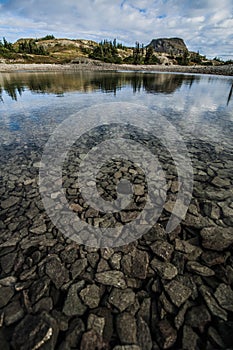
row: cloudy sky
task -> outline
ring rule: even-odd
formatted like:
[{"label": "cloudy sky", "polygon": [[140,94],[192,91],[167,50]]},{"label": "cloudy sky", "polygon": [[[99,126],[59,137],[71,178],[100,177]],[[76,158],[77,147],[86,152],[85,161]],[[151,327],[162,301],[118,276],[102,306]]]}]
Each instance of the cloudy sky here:
[{"label": "cloudy sky", "polygon": [[165,37],[180,37],[184,39],[189,49],[193,51],[197,51],[210,57],[233,58],[233,0],[125,0],[0,0],[0,38],[4,36],[10,41],[14,41],[21,37],[39,37],[49,34],[53,34],[57,37],[80,38],[97,40],[117,38],[122,43],[133,46],[136,40],[148,45],[152,38]]}]

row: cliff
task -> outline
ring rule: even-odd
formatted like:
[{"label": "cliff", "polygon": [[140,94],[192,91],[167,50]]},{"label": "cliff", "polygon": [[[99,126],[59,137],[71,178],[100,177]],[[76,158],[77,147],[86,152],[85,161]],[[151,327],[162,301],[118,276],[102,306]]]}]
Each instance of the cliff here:
[{"label": "cliff", "polygon": [[153,39],[147,47],[152,46],[156,52],[161,52],[169,54],[175,54],[173,55],[181,54],[185,51],[188,51],[187,47],[182,38],[159,38],[157,39]]}]

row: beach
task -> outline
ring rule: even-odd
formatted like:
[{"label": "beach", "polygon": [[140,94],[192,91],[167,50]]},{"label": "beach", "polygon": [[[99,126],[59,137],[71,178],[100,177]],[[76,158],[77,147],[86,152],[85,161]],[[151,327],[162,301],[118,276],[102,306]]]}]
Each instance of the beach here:
[{"label": "beach", "polygon": [[75,70],[108,71],[145,71],[168,72],[188,73],[195,74],[205,74],[218,75],[233,76],[233,64],[228,65],[210,66],[200,66],[202,65],[191,66],[169,65],[170,66],[162,65],[148,65],[112,64],[102,62],[98,61],[91,61],[87,63],[59,64],[24,64],[14,63],[8,64],[4,63],[0,63],[0,72],[6,72],[29,71],[60,71]]}]

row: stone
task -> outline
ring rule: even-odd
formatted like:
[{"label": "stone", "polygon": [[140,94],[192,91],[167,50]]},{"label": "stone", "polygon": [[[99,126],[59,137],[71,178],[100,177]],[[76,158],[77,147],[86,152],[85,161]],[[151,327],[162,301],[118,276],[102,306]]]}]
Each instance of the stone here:
[{"label": "stone", "polygon": [[112,268],[118,270],[122,269],[121,268],[121,261],[122,257],[121,253],[114,253],[111,257],[109,261]]},{"label": "stone", "polygon": [[172,254],[174,250],[173,246],[167,242],[162,240],[159,240],[155,242],[150,246],[152,250],[156,255],[160,257],[164,260],[166,261],[171,259]]},{"label": "stone", "polygon": [[217,332],[215,328],[211,327],[209,327],[208,332],[208,337],[212,343],[216,346],[217,346],[218,349],[226,349],[226,347],[221,337],[218,332]]},{"label": "stone", "polygon": [[96,333],[102,337],[103,335],[105,324],[105,319],[104,317],[100,317],[94,314],[90,314],[88,318],[87,327],[88,330],[94,330]]},{"label": "stone", "polygon": [[154,225],[147,233],[143,235],[143,238],[148,242],[153,242],[160,239],[165,240],[166,240],[167,236],[166,232],[162,225],[157,223],[157,224]]},{"label": "stone", "polygon": [[1,258],[1,266],[2,270],[6,273],[10,273],[12,270],[14,266],[15,261],[17,256],[17,252],[13,252],[11,253],[10,253],[6,255]]},{"label": "stone", "polygon": [[117,345],[117,346],[112,349],[115,350],[142,350],[142,348],[136,345],[126,345],[120,346],[122,345]]},{"label": "stone", "polygon": [[13,296],[14,294],[14,292],[12,288],[7,286],[0,286],[0,308],[4,307],[3,306],[7,305],[7,304]]},{"label": "stone", "polygon": [[91,285],[89,285],[85,288],[79,293],[81,298],[83,301],[85,305],[92,309],[98,307],[100,300],[100,289],[97,285],[93,284]]},{"label": "stone", "polygon": [[120,290],[114,287],[108,299],[109,303],[116,307],[120,312],[122,312],[135,302],[135,293],[130,289]]},{"label": "stone", "polygon": [[224,320],[225,321],[227,321],[227,312],[219,306],[217,302],[214,297],[212,295],[207,287],[203,285],[202,284],[199,288],[201,294],[206,303],[208,308],[213,315],[218,317]]},{"label": "stone", "polygon": [[140,317],[138,317],[137,320],[137,341],[139,346],[144,350],[151,350],[152,348],[152,340],[150,330],[146,322]]},{"label": "stone", "polygon": [[185,315],[188,309],[192,304],[188,301],[187,302],[183,304],[175,318],[174,321],[175,326],[178,331],[183,324],[184,323]]},{"label": "stone", "polygon": [[[151,297],[145,297],[142,301],[137,315],[139,316],[137,317],[142,317],[142,318],[148,325],[150,324],[151,312],[152,306],[151,301]],[[152,315],[154,314],[152,311]]]},{"label": "stone", "polygon": [[33,304],[43,297],[47,291],[49,287],[50,281],[48,277],[44,277],[38,280],[33,283],[29,290],[29,297],[32,303]]},{"label": "stone", "polygon": [[89,253],[87,256],[87,260],[90,266],[94,269],[96,269],[99,259],[99,254],[94,252],[93,253]]},{"label": "stone", "polygon": [[82,337],[81,343],[79,349],[82,350],[88,350],[92,349],[99,350],[108,350],[108,344],[105,342],[104,341],[102,337],[93,330],[91,330],[86,332],[85,332]]},{"label": "stone", "polygon": [[46,311],[48,312],[52,310],[53,308],[53,301],[51,297],[45,297],[43,298],[42,298],[35,304],[33,308],[33,312],[37,313],[42,311]]},{"label": "stone", "polygon": [[134,186],[134,194],[138,196],[142,196],[145,195],[145,187],[143,185],[137,184],[135,185]]},{"label": "stone", "polygon": [[36,234],[41,235],[45,233],[46,233],[47,229],[46,225],[44,224],[38,226],[34,226],[30,228],[30,232]]},{"label": "stone", "polygon": [[123,209],[120,213],[121,222],[124,224],[128,223],[136,219],[140,212],[138,211],[128,211],[124,210],[123,212]]},{"label": "stone", "polygon": [[82,301],[78,295],[78,293],[84,286],[84,282],[81,281],[70,286],[65,302],[63,309],[63,313],[68,316],[73,316],[77,315],[80,316],[84,314],[86,312],[87,308],[82,302]]},{"label": "stone", "polygon": [[165,290],[174,304],[178,307],[179,307],[191,296],[192,292],[192,291],[190,288],[175,280],[172,281],[164,285]]},{"label": "stone", "polygon": [[167,212],[171,214],[173,212],[174,204],[175,206],[175,201],[169,200],[165,203],[164,208]]},{"label": "stone", "polygon": [[155,258],[151,261],[151,267],[158,273],[161,278],[169,280],[173,279],[178,273],[177,268],[172,264],[168,262],[162,262]]},{"label": "stone", "polygon": [[74,279],[84,272],[84,271],[86,268],[88,264],[88,263],[86,258],[82,258],[84,259],[79,259],[72,264],[71,270],[72,278]]},{"label": "stone", "polygon": [[80,318],[76,318],[71,322],[69,326],[69,330],[66,334],[66,337],[59,347],[59,350],[63,350],[78,349],[79,343],[83,334],[85,330],[85,327],[83,322]]},{"label": "stone", "polygon": [[173,257],[172,261],[171,261],[174,266],[176,266],[178,273],[178,274],[182,274],[184,273],[185,263],[187,259],[185,256],[185,254],[177,251],[174,251],[173,256]]},{"label": "stone", "polygon": [[116,316],[116,328],[121,344],[137,344],[137,326],[135,318],[130,314],[128,313],[122,313]]},{"label": "stone", "polygon": [[175,239],[175,249],[178,251],[185,253],[188,259],[192,260],[196,260],[202,253],[202,249],[198,247],[193,245],[186,241],[178,239]]},{"label": "stone", "polygon": [[69,274],[67,270],[61,262],[59,258],[56,256],[52,256],[54,257],[49,257],[48,261],[46,263],[46,273],[50,278],[58,290],[62,285],[69,280]]},{"label": "stone", "polygon": [[83,210],[83,206],[82,208],[79,204],[75,203],[71,203],[69,207],[75,212],[82,212]]},{"label": "stone", "polygon": [[23,271],[20,275],[20,277],[19,275],[21,281],[25,281],[36,278],[36,272],[37,266],[32,266],[34,267],[24,270]]},{"label": "stone", "polygon": [[212,184],[217,187],[221,188],[225,187],[227,188],[231,186],[231,184],[230,179],[223,179],[217,176],[218,177],[216,177],[212,180]]},{"label": "stone", "polygon": [[214,294],[214,295],[218,302],[220,306],[229,311],[233,312],[233,292],[230,286],[223,283],[221,283],[217,288]]},{"label": "stone", "polygon": [[100,272],[109,271],[110,267],[108,261],[104,260],[106,259],[101,258],[98,263],[97,270],[98,274]]},{"label": "stone", "polygon": [[168,300],[164,292],[162,292],[159,298],[159,304],[160,308],[162,307],[164,312],[171,314],[176,314],[176,309],[174,305]]},{"label": "stone", "polygon": [[123,256],[121,263],[121,264],[123,271],[127,276],[135,278],[144,279],[146,278],[149,261],[149,258],[147,252],[136,249],[132,249],[134,250],[132,252],[128,254]]},{"label": "stone", "polygon": [[61,254],[61,258],[63,262],[69,264],[73,264],[78,257],[78,248],[72,245],[68,245],[62,252]]},{"label": "stone", "polygon": [[114,253],[114,249],[110,248],[102,248],[100,252],[101,253],[101,257],[104,259],[108,260]]},{"label": "stone", "polygon": [[182,346],[182,350],[196,350],[199,348],[198,345],[198,341],[199,337],[198,336],[193,330],[191,327],[184,325],[183,329]]},{"label": "stone", "polygon": [[12,343],[13,349],[18,350],[30,350],[35,349],[35,350],[47,345],[49,341],[50,345],[49,348],[54,348],[56,340],[58,334],[58,330],[56,326],[56,321],[46,314],[34,315],[28,315],[24,316],[26,317],[15,327],[12,339]]},{"label": "stone", "polygon": [[102,284],[104,285],[108,285],[123,289],[127,288],[126,282],[124,276],[124,275],[121,271],[115,270],[108,270],[110,271],[99,272],[101,273],[96,273],[95,278],[97,282]]},{"label": "stone", "polygon": [[159,38],[157,39],[152,39],[152,40],[148,46],[152,46],[155,51],[158,52],[164,52],[170,55],[173,54],[181,54],[187,51],[189,51],[188,50],[182,38]]},{"label": "stone", "polygon": [[10,276],[0,279],[0,286],[7,286],[5,287],[14,286],[16,284],[17,278],[13,276]]},{"label": "stone", "polygon": [[109,342],[111,339],[113,335],[113,315],[110,309],[103,307],[99,307],[95,312],[96,315],[101,318],[104,318],[105,322],[105,324],[103,332],[103,339],[107,342]]},{"label": "stone", "polygon": [[4,308],[4,321],[7,326],[8,326],[18,321],[23,317],[24,313],[24,311],[20,304],[21,303],[17,300],[18,301],[14,301],[8,305]]},{"label": "stone", "polygon": [[217,265],[224,264],[228,255],[226,254],[219,253],[214,251],[204,251],[201,256],[201,260],[207,265],[211,267]]},{"label": "stone", "polygon": [[205,228],[201,230],[200,234],[202,238],[202,246],[207,249],[218,251],[222,251],[230,246],[233,242],[233,233],[232,228],[226,228],[215,226],[216,227],[211,227]]},{"label": "stone", "polygon": [[176,341],[177,337],[177,333],[176,331],[167,320],[161,320],[158,324],[159,333],[159,337],[158,341],[162,349],[168,349],[174,345]]},{"label": "stone", "polygon": [[1,206],[3,209],[7,209],[15,205],[20,201],[20,197],[10,196],[5,200],[1,201]]},{"label": "stone", "polygon": [[203,265],[195,261],[188,261],[186,265],[187,270],[189,271],[205,277],[207,277],[215,275],[215,272],[211,269],[206,266]]},{"label": "stone", "polygon": [[194,306],[189,310],[187,311],[185,319],[185,323],[193,328],[199,328],[200,332],[204,332],[205,326],[209,323],[211,322],[211,316],[208,310],[205,305],[197,305],[199,306]]}]

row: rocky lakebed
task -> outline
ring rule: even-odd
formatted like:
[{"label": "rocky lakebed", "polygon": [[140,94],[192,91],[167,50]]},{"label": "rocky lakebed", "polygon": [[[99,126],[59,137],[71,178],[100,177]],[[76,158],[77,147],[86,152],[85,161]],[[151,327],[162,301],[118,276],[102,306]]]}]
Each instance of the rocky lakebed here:
[{"label": "rocky lakebed", "polygon": [[[169,187],[169,197],[160,220],[148,232],[135,242],[115,248],[97,248],[80,245],[60,234],[46,214],[40,196],[38,185],[38,153],[31,149],[18,154],[18,150],[8,149],[12,156],[11,162],[5,165],[1,181],[1,226],[0,263],[1,267],[0,294],[1,321],[0,338],[1,349],[29,350],[36,349],[113,349],[117,350],[184,349],[231,349],[233,325],[233,261],[232,256],[233,230],[232,180],[229,176],[233,171],[233,156],[222,151],[220,160],[214,149],[209,145],[201,144],[203,152],[200,160],[199,145],[189,146],[194,164],[198,163],[194,176],[194,193],[185,219],[170,235],[165,232],[165,225],[172,210],[173,200],[178,190],[178,182],[175,174],[167,179]],[[123,225],[134,218],[140,208],[130,208],[126,212],[114,217],[100,217],[79,198],[72,162],[68,162],[64,182],[67,197],[74,212],[91,225],[95,219],[107,227],[114,221]],[[118,179],[125,173],[130,175],[133,182],[137,183],[135,198],[142,206],[146,189],[143,177],[129,164],[119,162],[103,169],[103,173],[115,172],[116,176],[100,183],[103,193],[109,197]],[[168,159],[163,165],[168,168],[173,166]]]},{"label": "rocky lakebed", "polygon": [[[151,224],[151,229],[138,239],[121,246],[98,248],[81,244],[61,233],[48,216],[43,204],[39,184],[39,172],[45,139],[41,130],[37,125],[36,137],[17,139],[17,129],[10,143],[8,138],[0,145],[1,162],[0,193],[1,197],[0,238],[0,349],[7,350],[71,350],[154,350],[171,349],[194,350],[233,349],[233,259],[232,255],[233,233],[233,151],[231,147],[221,147],[200,139],[187,140],[186,145],[191,157],[194,175],[193,192],[186,216],[172,232],[166,233],[166,225],[172,212],[179,189],[177,173],[171,154],[154,138],[127,126],[120,132],[126,137],[139,142],[157,154],[166,176],[167,198],[159,220]],[[135,184],[133,201],[124,211],[106,215],[87,206],[79,191],[77,168],[84,154],[101,140],[109,139],[119,132],[117,125],[93,129],[91,135],[85,135],[74,144],[63,167],[62,177],[64,192],[71,209],[81,220],[91,225],[102,227],[122,226],[135,219],[145,205],[148,189],[145,176],[133,163],[117,159],[102,167],[97,182],[97,190],[106,201],[116,198],[116,187],[122,177]],[[229,131],[233,125],[229,122]]]}]

